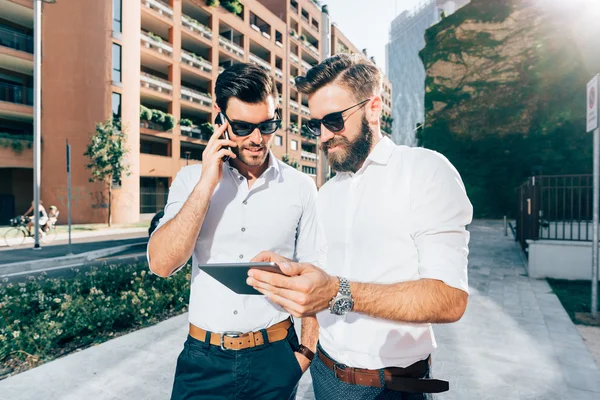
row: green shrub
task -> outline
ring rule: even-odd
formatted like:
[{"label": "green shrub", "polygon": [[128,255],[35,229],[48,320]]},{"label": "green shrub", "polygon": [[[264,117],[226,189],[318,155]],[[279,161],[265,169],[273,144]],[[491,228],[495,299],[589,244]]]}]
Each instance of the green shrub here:
[{"label": "green shrub", "polygon": [[162,43],[163,39],[159,36],[151,32],[148,32],[148,36],[155,40],[156,42],[161,43]]},{"label": "green shrub", "polygon": [[219,0],[207,0],[206,3],[207,6],[212,7],[218,7],[220,4]]},{"label": "green shrub", "polygon": [[200,124],[200,128],[204,134],[212,135],[214,132],[214,127],[211,123],[207,122]]},{"label": "green shrub", "polygon": [[11,143],[11,147],[13,151],[17,153],[21,153],[23,151],[24,147],[24,145],[22,141],[20,140],[13,140]]},{"label": "green shrub", "polygon": [[193,122],[189,119],[181,119],[180,121],[180,125],[183,126],[187,127],[191,127],[193,126]]},{"label": "green shrub", "polygon": [[236,0],[227,0],[222,3],[222,6],[227,10],[234,14],[240,16],[243,10],[243,6]]},{"label": "green shrub", "polygon": [[0,283],[0,369],[21,369],[47,361],[79,348],[108,340],[116,334],[151,325],[184,311],[189,301],[189,286],[190,276],[189,267],[167,279],[160,278],[150,273],[145,263],[92,267],[83,271],[76,271],[74,278],[62,278],[30,277],[23,283]]},{"label": "green shrub", "polygon": [[163,126],[166,131],[170,131],[171,130],[175,127],[176,123],[176,120],[174,116],[170,114],[166,113],[168,114],[165,114]]},{"label": "green shrub", "polygon": [[141,107],[140,105],[140,119],[147,121],[151,121],[152,117],[152,110],[142,105]]},{"label": "green shrub", "polygon": [[156,123],[163,124],[165,123],[165,113],[159,110],[157,110],[153,109],[152,111],[151,109],[152,116],[151,121]]},{"label": "green shrub", "polygon": [[303,42],[306,42],[307,40],[307,36],[306,38],[305,34],[302,34],[301,37],[300,37]]}]

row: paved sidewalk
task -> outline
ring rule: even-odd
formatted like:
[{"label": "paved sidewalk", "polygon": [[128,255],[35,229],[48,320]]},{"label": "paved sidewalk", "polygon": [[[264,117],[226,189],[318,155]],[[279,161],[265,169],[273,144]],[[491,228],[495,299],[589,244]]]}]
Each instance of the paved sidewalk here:
[{"label": "paved sidewalk", "polygon": [[[518,399],[523,400],[600,400],[600,373],[576,328],[546,282],[526,278],[518,247],[510,237],[504,237],[502,223],[478,220],[470,228],[472,233],[470,267],[471,296],[466,314],[457,324],[434,326],[439,348],[434,355],[434,375],[451,381],[451,391],[435,397],[444,400]],[[186,314],[55,361],[0,382],[0,399],[21,400],[31,399],[100,400],[133,399],[161,400],[169,397],[176,360],[186,335]],[[302,380],[298,399],[313,399],[308,373]]]},{"label": "paved sidewalk", "polygon": [[[73,230],[71,234],[72,242],[88,241],[84,239],[108,240],[112,237],[126,236],[133,237],[140,236],[138,237],[146,236],[147,238],[148,227],[142,227],[116,228],[106,228],[82,231],[78,230]],[[41,247],[51,247],[58,244],[64,243],[68,243],[68,232],[61,232],[56,235],[55,241],[48,243],[41,243]],[[29,248],[33,247],[34,239],[30,237],[25,239],[24,244],[12,248]],[[5,248],[8,252],[11,247],[7,247],[3,233],[0,237],[0,250],[5,250]]]}]

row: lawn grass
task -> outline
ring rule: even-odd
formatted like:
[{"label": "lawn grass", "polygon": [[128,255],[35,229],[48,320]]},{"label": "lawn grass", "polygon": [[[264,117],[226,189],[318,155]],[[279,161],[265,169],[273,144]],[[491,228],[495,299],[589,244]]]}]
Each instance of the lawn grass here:
[{"label": "lawn grass", "polygon": [[553,291],[557,296],[573,322],[577,324],[584,324],[580,319],[576,319],[576,313],[590,313],[591,309],[591,281],[581,280],[566,280],[552,279],[548,278],[547,280]]}]

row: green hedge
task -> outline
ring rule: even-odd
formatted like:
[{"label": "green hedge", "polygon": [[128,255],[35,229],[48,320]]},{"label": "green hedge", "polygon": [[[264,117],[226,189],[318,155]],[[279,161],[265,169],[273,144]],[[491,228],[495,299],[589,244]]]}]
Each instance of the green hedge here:
[{"label": "green hedge", "polygon": [[71,278],[49,279],[44,276],[30,277],[22,283],[0,283],[0,370],[22,370],[53,359],[79,348],[105,341],[116,335],[153,324],[185,311],[189,300],[189,289],[190,273],[189,266],[170,278],[160,278],[150,273],[145,263],[94,267],[79,271]]},{"label": "green hedge", "polygon": [[158,124],[162,126],[165,131],[171,131],[175,126],[177,121],[173,115],[164,112],[160,110],[152,109],[146,107],[142,105],[140,108],[140,120],[150,121]]}]

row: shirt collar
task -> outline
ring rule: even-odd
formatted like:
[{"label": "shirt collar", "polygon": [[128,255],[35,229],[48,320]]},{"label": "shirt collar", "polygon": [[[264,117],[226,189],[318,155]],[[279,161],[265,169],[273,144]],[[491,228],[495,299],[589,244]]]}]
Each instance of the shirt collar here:
[{"label": "shirt collar", "polygon": [[[269,149],[268,164],[267,169],[263,172],[262,177],[266,177],[269,172],[273,171],[274,178],[278,178],[281,172],[279,164],[274,154]],[[223,166],[232,171],[236,171],[239,175],[239,171],[234,167],[227,161]]]},{"label": "shirt collar", "polygon": [[388,162],[396,146],[388,137],[383,137],[377,144],[371,152],[367,158],[367,160],[377,164],[386,165]]}]

